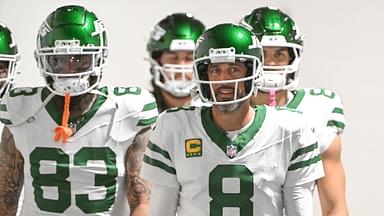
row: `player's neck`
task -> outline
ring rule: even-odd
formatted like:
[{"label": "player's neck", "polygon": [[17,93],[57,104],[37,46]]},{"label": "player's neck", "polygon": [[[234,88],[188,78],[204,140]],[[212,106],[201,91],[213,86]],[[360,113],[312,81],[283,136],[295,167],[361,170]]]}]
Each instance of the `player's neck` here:
[{"label": "player's neck", "polygon": [[[92,94],[88,93],[86,94],[74,97],[71,97],[70,104],[70,117],[77,117],[89,111],[94,103],[95,103],[97,96],[96,94]],[[53,99],[55,106],[57,110],[62,111],[64,106],[64,97],[59,96],[55,96]]]},{"label": "player's neck", "polygon": [[[253,106],[258,105],[268,105],[269,101],[269,93],[265,92],[258,91],[257,95],[251,98],[251,103]],[[286,106],[286,105],[288,102],[288,91],[286,90],[281,90],[276,92],[276,106]]]},{"label": "player's neck", "polygon": [[217,125],[221,128],[226,131],[232,131],[239,130],[246,126],[249,122],[253,120],[253,118],[255,110],[252,108],[250,106],[249,100],[247,100],[243,102],[242,101],[239,109],[235,111],[231,112],[224,112],[219,109],[218,106],[212,106],[212,117],[216,125]]}]

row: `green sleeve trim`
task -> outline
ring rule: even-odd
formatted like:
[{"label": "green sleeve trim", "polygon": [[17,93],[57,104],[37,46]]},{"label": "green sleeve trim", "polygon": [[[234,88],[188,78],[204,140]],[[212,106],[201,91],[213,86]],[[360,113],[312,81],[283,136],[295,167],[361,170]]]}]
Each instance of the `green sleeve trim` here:
[{"label": "green sleeve trim", "polygon": [[303,161],[295,163],[289,166],[288,171],[292,171],[306,167],[316,163],[320,161],[321,161],[320,155],[318,155],[308,160]]},{"label": "green sleeve trim", "polygon": [[1,122],[6,125],[12,125],[12,121],[8,119],[0,118],[0,122]]},{"label": "green sleeve trim", "polygon": [[152,110],[157,108],[157,106],[156,102],[151,102],[153,103],[146,104],[143,109],[142,112]]},{"label": "green sleeve trim", "polygon": [[160,161],[149,157],[150,156],[144,155],[143,161],[148,164],[152,166],[157,167],[171,174],[177,175],[176,174],[176,170],[172,167],[171,167]]},{"label": "green sleeve trim", "polygon": [[318,144],[317,142],[313,144],[299,149],[294,152],[291,158],[291,162],[292,161],[301,155],[305,154],[314,150],[318,148]]},{"label": "green sleeve trim", "polygon": [[0,104],[0,111],[4,111],[4,112],[8,111],[6,104]]},{"label": "green sleeve trim", "polygon": [[147,119],[140,119],[137,124],[137,126],[146,126],[151,125],[156,122],[157,118],[157,116],[154,116],[154,117]]},{"label": "green sleeve trim", "polygon": [[330,127],[335,126],[338,128],[344,129],[345,128],[345,124],[342,122],[340,122],[335,120],[331,120],[327,122],[327,127],[332,126]]},{"label": "green sleeve trim", "polygon": [[344,114],[343,110],[344,109],[340,108],[337,107],[333,109],[332,113],[343,114]]},{"label": "green sleeve trim", "polygon": [[170,160],[171,162],[171,159],[169,153],[161,148],[157,145],[151,142],[149,142],[147,146],[149,149],[162,155],[166,158]]}]

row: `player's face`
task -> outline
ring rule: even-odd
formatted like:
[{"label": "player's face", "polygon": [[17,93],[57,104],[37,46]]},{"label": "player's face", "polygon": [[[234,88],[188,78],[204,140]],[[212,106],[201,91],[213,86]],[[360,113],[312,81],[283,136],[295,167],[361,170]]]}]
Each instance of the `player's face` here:
[{"label": "player's face", "polygon": [[160,64],[163,65],[169,64],[172,65],[177,65],[184,66],[189,65],[191,69],[190,71],[184,73],[184,74],[180,71],[165,71],[165,72],[169,79],[173,79],[172,77],[173,75],[175,80],[182,80],[180,79],[191,80],[192,78],[192,72],[193,56],[193,52],[191,51],[165,51],[161,56],[159,60]]},{"label": "player's face", "polygon": [[[247,70],[246,66],[242,63],[238,62],[232,63],[213,63],[208,65],[208,77],[209,81],[215,81],[234,80],[243,78],[246,76]],[[228,83],[214,84],[212,85],[217,101],[229,101],[234,99],[235,94],[236,82],[232,82]],[[238,82],[237,89],[237,98],[245,96],[245,90],[244,81],[240,81],[242,82]]]},{"label": "player's face", "polygon": [[64,74],[79,73],[88,71],[92,69],[92,55],[53,55],[47,57],[48,63],[48,70],[53,73],[62,74]]},{"label": "player's face", "polygon": [[[9,62],[7,61],[0,61],[0,79],[7,78],[8,74],[8,70]],[[3,85],[5,84],[5,81],[1,81],[0,84],[0,88],[4,86]]]},{"label": "player's face", "polygon": [[264,55],[264,65],[269,66],[284,66],[289,64],[291,60],[291,58],[289,54],[289,51],[287,47],[263,47]]}]

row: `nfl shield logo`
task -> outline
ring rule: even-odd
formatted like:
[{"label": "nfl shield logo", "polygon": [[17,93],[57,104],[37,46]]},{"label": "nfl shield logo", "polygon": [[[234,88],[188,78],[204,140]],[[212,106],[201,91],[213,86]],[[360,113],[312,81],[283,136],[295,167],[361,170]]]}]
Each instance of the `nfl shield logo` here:
[{"label": "nfl shield logo", "polygon": [[227,152],[226,152],[228,157],[230,158],[234,158],[236,156],[237,152],[237,147],[232,144],[228,146],[227,147]]}]

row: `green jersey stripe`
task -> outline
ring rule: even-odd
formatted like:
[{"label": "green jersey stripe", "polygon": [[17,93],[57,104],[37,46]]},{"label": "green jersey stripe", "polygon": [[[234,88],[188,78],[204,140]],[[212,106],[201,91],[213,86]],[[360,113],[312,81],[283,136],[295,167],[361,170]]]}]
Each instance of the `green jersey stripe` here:
[{"label": "green jersey stripe", "polygon": [[146,126],[151,125],[156,122],[157,118],[157,116],[154,116],[154,117],[147,119],[140,119],[137,124],[136,126]]},{"label": "green jersey stripe", "polygon": [[0,118],[0,122],[6,125],[11,125],[12,123],[12,121],[8,119]]},{"label": "green jersey stripe", "polygon": [[291,162],[292,161],[301,155],[305,154],[306,153],[310,152],[318,148],[318,144],[317,142],[313,144],[299,149],[294,152],[291,158]]},{"label": "green jersey stripe", "polygon": [[303,161],[292,164],[289,166],[288,171],[291,171],[306,167],[316,163],[320,161],[321,161],[320,155],[318,155],[308,160]]},{"label": "green jersey stripe", "polygon": [[343,110],[344,109],[340,108],[337,107],[333,109],[332,113],[343,114],[344,114]]},{"label": "green jersey stripe", "polygon": [[171,162],[171,159],[169,153],[161,148],[157,145],[149,141],[148,145],[147,146],[149,149],[162,155],[166,158],[170,160]]},{"label": "green jersey stripe", "polygon": [[157,107],[157,106],[156,102],[151,102],[153,103],[145,104],[145,106],[143,108],[142,112],[147,111],[154,109],[158,108]]},{"label": "green jersey stripe", "polygon": [[160,161],[149,157],[150,156],[144,155],[143,161],[148,164],[152,166],[157,167],[164,170],[165,171],[171,174],[177,175],[176,174],[176,170],[172,167],[171,167]]},{"label": "green jersey stripe", "polygon": [[305,93],[305,92],[302,88],[301,90],[293,91],[292,92],[294,95],[293,99],[287,104],[287,107],[293,109],[297,109],[298,105],[300,104],[304,97]]},{"label": "green jersey stripe", "polygon": [[345,124],[342,122],[341,122],[334,120],[329,120],[327,123],[327,127],[329,126],[333,127],[331,126],[337,126],[335,127],[343,129],[345,128]]},{"label": "green jersey stripe", "polygon": [[4,112],[8,111],[7,108],[6,104],[0,104],[0,111],[6,111]]}]

